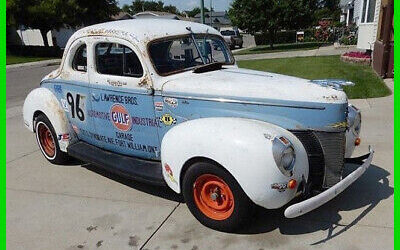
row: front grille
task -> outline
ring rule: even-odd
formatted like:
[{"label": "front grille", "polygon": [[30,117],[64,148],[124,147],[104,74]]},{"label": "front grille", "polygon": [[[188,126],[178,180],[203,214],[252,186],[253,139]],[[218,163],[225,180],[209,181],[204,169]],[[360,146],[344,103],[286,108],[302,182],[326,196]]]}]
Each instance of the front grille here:
[{"label": "front grille", "polygon": [[325,188],[329,188],[341,181],[344,164],[345,147],[346,141],[345,136],[345,132],[317,132],[315,133],[319,140],[324,153],[325,161],[325,171],[323,187]]},{"label": "front grille", "polygon": [[324,188],[329,188],[341,180],[344,163],[345,143],[345,136],[344,132],[324,132],[302,131],[291,131],[302,143],[308,155],[309,165],[309,182],[311,182],[311,189],[315,189],[320,190]]},{"label": "front grille", "polygon": [[325,167],[324,155],[320,144],[318,139],[312,131],[292,131],[295,136],[301,141],[308,155],[309,167],[309,177],[308,179],[311,184],[311,189],[315,189],[319,190],[322,189],[324,174],[324,165]]}]

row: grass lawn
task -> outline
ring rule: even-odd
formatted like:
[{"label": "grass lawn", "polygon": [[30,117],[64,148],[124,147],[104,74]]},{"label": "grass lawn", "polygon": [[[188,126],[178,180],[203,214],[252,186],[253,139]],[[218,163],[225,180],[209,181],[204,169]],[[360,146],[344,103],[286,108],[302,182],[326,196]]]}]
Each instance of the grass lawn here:
[{"label": "grass lawn", "polygon": [[389,95],[391,92],[384,83],[381,78],[377,76],[370,66],[366,66],[347,63],[340,61],[340,56],[321,56],[317,57],[306,57],[286,58],[276,59],[254,60],[239,61],[238,63],[239,67],[271,72],[295,76],[307,79],[323,79],[330,78],[350,80],[356,84],[352,87],[345,87],[345,91],[349,98],[364,98],[381,97]]},{"label": "grass lawn", "polygon": [[307,42],[303,43],[299,43],[281,44],[277,44],[271,49],[269,45],[260,45],[252,48],[246,49],[236,52],[233,51],[234,55],[256,54],[265,53],[269,53],[286,51],[307,50],[316,49],[323,45],[326,45],[326,43],[316,42]]},{"label": "grass lawn", "polygon": [[48,57],[25,57],[21,56],[7,55],[6,58],[6,65],[22,63],[24,63],[38,61],[54,59],[56,58]]}]

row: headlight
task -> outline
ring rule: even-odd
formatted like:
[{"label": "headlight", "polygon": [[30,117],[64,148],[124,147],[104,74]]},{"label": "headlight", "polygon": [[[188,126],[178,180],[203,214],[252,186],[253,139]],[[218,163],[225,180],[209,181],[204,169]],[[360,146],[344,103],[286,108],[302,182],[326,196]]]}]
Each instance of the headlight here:
[{"label": "headlight", "polygon": [[348,108],[348,113],[347,120],[349,128],[350,129],[354,129],[353,131],[356,137],[357,136],[360,134],[361,126],[361,114],[359,110],[355,107],[353,105],[349,105]]},{"label": "headlight", "polygon": [[292,171],[294,166],[295,160],[295,152],[293,146],[289,140],[287,138],[283,137],[275,137],[273,141],[273,146],[272,150],[274,159],[278,167],[282,173],[286,176],[292,176]]}]

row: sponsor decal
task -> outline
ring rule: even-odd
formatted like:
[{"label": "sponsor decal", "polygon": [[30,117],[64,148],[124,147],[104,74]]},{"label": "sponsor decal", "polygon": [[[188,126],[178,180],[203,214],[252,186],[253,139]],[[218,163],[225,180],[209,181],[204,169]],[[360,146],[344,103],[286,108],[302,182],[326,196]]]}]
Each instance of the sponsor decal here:
[{"label": "sponsor decal", "polygon": [[104,102],[110,102],[122,104],[138,105],[137,101],[137,97],[133,96],[116,95],[112,94],[106,94],[102,93],[101,96],[100,100]]},{"label": "sponsor decal", "polygon": [[158,111],[162,111],[163,109],[163,102],[155,102],[154,107],[155,105],[155,110]]},{"label": "sponsor decal", "polygon": [[58,135],[58,139],[59,141],[63,140],[64,141],[68,141],[70,138],[70,134],[68,133],[64,134],[60,134]]},{"label": "sponsor decal", "polygon": [[116,137],[117,139],[121,139],[131,141],[133,141],[133,135],[131,133],[117,132],[116,133]]},{"label": "sponsor decal", "polygon": [[148,145],[137,143],[134,142],[133,135],[129,133],[116,132],[116,137],[111,137],[91,132],[84,129],[80,129],[82,134],[82,135],[95,140],[98,141],[106,143],[110,145],[114,145],[121,148],[125,148],[131,150],[140,151],[156,155],[159,150],[160,149],[156,146]]},{"label": "sponsor decal", "polygon": [[54,85],[54,91],[57,93],[62,94],[62,86],[60,85]]},{"label": "sponsor decal", "polygon": [[174,177],[173,174],[173,173],[170,167],[166,162],[164,165],[164,168],[168,176],[171,181],[177,184],[177,182]]},{"label": "sponsor decal", "polygon": [[186,100],[184,100],[183,99],[182,104],[188,104],[190,103]]},{"label": "sponsor decal", "polygon": [[173,124],[176,124],[176,119],[169,114],[165,114],[160,117],[160,122],[161,122],[167,126],[169,126]]},{"label": "sponsor decal", "polygon": [[178,102],[176,98],[166,97],[165,99],[164,97],[164,102],[167,103],[170,107],[175,108],[178,106]]},{"label": "sponsor decal", "polygon": [[66,99],[60,99],[62,106],[65,112],[69,112],[68,104]]},{"label": "sponsor decal", "polygon": [[272,184],[271,185],[271,189],[274,189],[279,191],[280,192],[284,192],[287,188],[287,183],[274,183]]},{"label": "sponsor decal", "polygon": [[136,117],[132,117],[132,122],[134,125],[138,125],[154,127],[161,127],[159,119],[153,118],[148,118]]},{"label": "sponsor decal", "polygon": [[127,82],[123,82],[116,80],[112,80],[108,79],[107,82],[109,85],[116,87],[126,86],[127,84]]},{"label": "sponsor decal", "polygon": [[118,104],[114,104],[111,108],[109,114],[110,112],[110,119],[114,126],[119,130],[124,131],[128,131],[131,129],[132,123],[131,117],[127,109],[122,105]]},{"label": "sponsor decal", "polygon": [[110,119],[109,117],[109,113],[107,112],[98,111],[94,110],[88,110],[88,116],[91,117],[99,119],[109,120]]},{"label": "sponsor decal", "polygon": [[92,101],[99,102],[100,100],[100,96],[98,96],[94,94],[92,94]]},{"label": "sponsor decal", "polygon": [[[158,118],[151,118],[141,117],[131,116],[131,119],[132,125],[142,126],[155,127],[161,127],[160,124],[160,122]],[[105,112],[94,110],[89,110],[88,112],[88,116],[91,117],[98,119],[109,120],[110,120],[110,114],[109,112]]]}]

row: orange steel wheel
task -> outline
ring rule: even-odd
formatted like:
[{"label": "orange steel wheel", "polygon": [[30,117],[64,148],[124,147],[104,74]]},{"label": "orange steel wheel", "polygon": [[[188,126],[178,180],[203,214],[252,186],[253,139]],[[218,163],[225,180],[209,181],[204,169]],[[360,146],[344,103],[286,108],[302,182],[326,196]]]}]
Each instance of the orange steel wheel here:
[{"label": "orange steel wheel", "polygon": [[234,197],[232,192],[230,188],[222,179],[215,175],[209,174],[203,174],[197,178],[193,186],[193,190],[194,200],[196,205],[201,212],[208,217],[215,220],[224,220],[228,218],[232,215],[234,208]]},{"label": "orange steel wheel", "polygon": [[45,124],[41,123],[40,125],[39,123],[37,134],[38,132],[39,141],[45,153],[48,157],[53,157],[55,154],[55,142],[50,130]]}]

